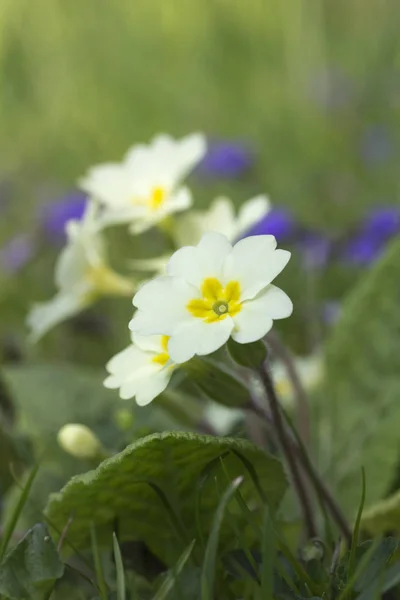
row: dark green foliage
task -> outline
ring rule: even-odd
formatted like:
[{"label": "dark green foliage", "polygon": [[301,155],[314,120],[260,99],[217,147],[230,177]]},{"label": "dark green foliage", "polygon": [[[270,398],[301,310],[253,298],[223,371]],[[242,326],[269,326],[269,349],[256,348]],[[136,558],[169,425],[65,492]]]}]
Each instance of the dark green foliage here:
[{"label": "dark green foliage", "polygon": [[[89,547],[90,541],[90,523],[94,522],[99,543],[108,543],[116,520],[118,524],[121,540],[132,539],[141,539],[170,566],[192,539],[198,538],[195,513],[196,507],[197,485],[203,471],[210,463],[215,462],[211,475],[202,490],[198,505],[201,526],[207,533],[219,500],[219,485],[226,485],[225,472],[215,460],[222,455],[226,471],[232,479],[240,475],[244,476],[241,492],[247,501],[256,505],[260,503],[260,496],[246,467],[240,459],[241,455],[253,465],[260,487],[272,510],[278,507],[286,488],[286,479],[280,462],[245,440],[226,438],[217,438],[188,433],[165,433],[152,435],[129,446],[121,453],[107,460],[94,471],[73,478],[60,493],[51,498],[46,511],[51,523],[61,531],[72,514],[73,519],[68,532],[68,539],[77,548]],[[221,532],[221,544],[233,536],[228,522]]]},{"label": "dark green foliage", "polygon": [[400,241],[396,240],[382,260],[366,276],[350,295],[344,306],[343,315],[327,344],[326,353],[326,376],[324,384],[319,391],[321,406],[319,426],[321,434],[320,443],[323,457],[329,456],[329,463],[321,465],[332,488],[337,490],[339,502],[350,518],[355,518],[360,496],[360,469],[364,465],[367,485],[366,507],[381,499],[389,489],[398,461],[398,451],[400,443],[400,404],[398,400],[400,392],[400,313],[399,309],[400,291]]},{"label": "dark green foliage", "polygon": [[6,556],[0,565],[0,594],[4,595],[11,600],[42,600],[51,589],[55,581],[63,576],[64,566],[60,559],[56,548],[45,525],[39,524],[33,527],[25,536]]},{"label": "dark green foliage", "polygon": [[267,349],[265,343],[261,340],[252,343],[244,344],[240,344],[236,342],[231,338],[229,338],[227,345],[228,350],[233,360],[241,366],[252,368],[258,368],[266,360],[267,354]]}]

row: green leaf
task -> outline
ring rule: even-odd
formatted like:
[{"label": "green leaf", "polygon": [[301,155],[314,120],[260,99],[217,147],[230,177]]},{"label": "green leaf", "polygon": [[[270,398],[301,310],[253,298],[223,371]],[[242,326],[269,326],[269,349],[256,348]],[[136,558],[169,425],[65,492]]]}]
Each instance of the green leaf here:
[{"label": "green leaf", "polygon": [[261,340],[252,343],[242,344],[237,343],[231,338],[229,338],[227,345],[228,350],[230,355],[235,362],[243,367],[256,368],[260,367],[267,357],[267,349],[265,343]]},{"label": "green leaf", "polygon": [[209,359],[199,358],[195,357],[183,365],[182,365],[189,377],[201,391],[214,401],[225,406],[240,408],[245,406],[249,400],[249,393],[242,381],[233,375],[223,366]]},{"label": "green leaf", "polygon": [[319,391],[321,404],[319,425],[321,434],[320,447],[330,451],[318,453],[325,458],[321,468],[332,487],[336,487],[341,506],[350,518],[355,518],[360,496],[360,469],[364,465],[366,474],[366,507],[381,499],[387,491],[393,479],[398,460],[400,407],[399,399],[400,387],[400,241],[396,239],[385,256],[364,278],[350,295],[344,305],[342,318],[335,328],[326,348],[325,380]]},{"label": "green leaf", "polygon": [[44,524],[39,524],[34,526],[18,544],[6,556],[0,565],[0,593],[5,595],[12,600],[31,600],[35,598],[42,599],[44,593],[48,593],[56,580],[63,576],[64,566],[60,559],[56,548]]},{"label": "green leaf", "polygon": [[[205,531],[209,529],[220,499],[218,490],[225,486],[226,476],[217,458],[222,455],[226,471],[232,479],[244,475],[241,491],[246,502],[254,507],[262,505],[259,492],[240,457],[252,463],[262,492],[272,511],[277,508],[287,487],[286,479],[281,463],[251,443],[244,440],[209,436],[178,432],[168,432],[148,436],[127,447],[123,452],[105,461],[95,470],[73,478],[60,492],[51,497],[46,512],[50,520],[60,532],[71,514],[73,519],[68,531],[68,540],[77,548],[87,548],[90,544],[90,525],[94,523],[99,542],[108,543],[117,520],[121,539],[142,539],[154,553],[163,559],[167,565],[172,566],[186,546],[176,535],[176,523],[172,522],[165,505],[166,498],[190,541],[198,538],[196,519],[196,501],[197,485],[202,473],[211,462],[215,461],[213,477],[209,477],[204,487],[198,509],[200,525]],[[226,521],[220,535],[223,544],[232,539],[232,531]],[[235,503],[231,510],[233,516],[239,512]],[[165,495],[163,502],[156,488]]]},{"label": "green leaf", "polygon": [[373,535],[383,534],[392,531],[400,534],[400,490],[388,498],[381,501],[372,506],[363,513],[361,523],[363,530],[367,531]]},{"label": "green leaf", "polygon": [[225,491],[217,508],[206,549],[201,579],[201,600],[212,600],[214,597],[214,587],[215,575],[217,567],[217,554],[220,532],[224,517],[225,512],[229,503],[236,491],[243,481],[242,477],[238,477],[232,482]]}]

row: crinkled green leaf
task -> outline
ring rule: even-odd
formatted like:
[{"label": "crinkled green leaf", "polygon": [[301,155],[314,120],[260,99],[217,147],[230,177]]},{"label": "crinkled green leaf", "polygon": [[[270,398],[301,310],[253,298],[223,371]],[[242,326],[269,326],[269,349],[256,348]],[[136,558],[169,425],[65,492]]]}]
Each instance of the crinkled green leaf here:
[{"label": "crinkled green leaf", "polygon": [[38,598],[43,598],[43,594],[49,591],[54,582],[62,576],[64,571],[64,566],[60,559],[56,548],[44,524],[37,524],[25,536],[6,556],[0,566],[0,593],[13,600],[32,600]]},{"label": "crinkled green leaf", "polygon": [[[222,455],[225,467],[232,479],[240,475],[244,476],[241,492],[251,509],[261,505],[260,495],[238,454],[251,462],[258,477],[260,487],[272,510],[277,508],[286,489],[287,483],[281,463],[251,443],[241,439],[221,438],[181,432],[168,432],[149,436],[129,446],[121,453],[105,461],[95,470],[73,478],[60,492],[51,497],[45,513],[60,532],[71,515],[73,519],[68,530],[68,539],[77,549],[90,546],[90,523],[94,523],[99,542],[110,543],[112,532],[117,522],[120,539],[141,539],[170,566],[183,551],[185,544],[181,543],[169,518],[169,514],[155,489],[162,490],[181,523],[189,541],[199,539],[196,527],[196,496],[201,473],[211,462],[216,461],[213,472],[202,489],[199,508],[201,524],[205,531],[209,530],[215,510],[219,503],[222,489],[226,486],[226,475],[217,459]],[[233,532],[226,519],[221,532],[221,541],[229,539]],[[230,511],[235,514],[235,503]]]},{"label": "crinkled green leaf", "polygon": [[366,507],[380,500],[388,490],[393,478],[398,459],[400,444],[400,402],[400,243],[398,239],[390,248],[385,256],[364,278],[351,294],[344,306],[342,318],[335,328],[326,350],[326,378],[319,395],[322,403],[320,429],[321,433],[319,457],[330,457],[328,463],[321,464],[327,481],[336,486],[338,500],[348,516],[353,519],[358,508],[361,486],[359,472],[364,465],[366,474]]}]

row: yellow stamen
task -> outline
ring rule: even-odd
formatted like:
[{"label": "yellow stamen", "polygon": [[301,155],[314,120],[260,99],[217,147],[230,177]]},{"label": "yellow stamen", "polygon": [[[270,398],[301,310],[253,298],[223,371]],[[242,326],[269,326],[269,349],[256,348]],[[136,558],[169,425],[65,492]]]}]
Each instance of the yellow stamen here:
[{"label": "yellow stamen", "polygon": [[165,201],[167,197],[167,191],[162,186],[156,186],[152,188],[149,197],[135,197],[131,199],[132,204],[137,205],[148,205],[151,210],[155,211],[159,209]]},{"label": "yellow stamen", "polygon": [[164,202],[166,198],[166,192],[164,188],[160,187],[155,187],[152,191],[149,203],[152,210],[155,210],[159,209]]},{"label": "yellow stamen", "polygon": [[160,364],[161,366],[165,366],[165,365],[170,359],[168,352],[168,346],[169,336],[168,336],[163,335],[161,339],[161,346],[164,351],[164,352],[157,354],[152,360],[153,363]]},{"label": "yellow stamen", "polygon": [[218,279],[214,278],[206,278],[203,282],[201,288],[202,298],[191,299],[187,305],[188,310],[194,317],[203,319],[206,323],[212,323],[230,316],[234,316],[240,312],[242,305],[240,301],[240,284],[236,281],[231,281],[224,287]]}]

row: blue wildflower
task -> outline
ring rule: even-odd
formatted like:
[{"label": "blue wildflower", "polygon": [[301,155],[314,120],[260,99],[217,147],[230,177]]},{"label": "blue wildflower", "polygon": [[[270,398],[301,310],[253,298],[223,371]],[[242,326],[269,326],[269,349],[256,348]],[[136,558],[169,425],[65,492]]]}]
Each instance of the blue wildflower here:
[{"label": "blue wildflower", "polygon": [[374,209],[368,213],[366,217],[362,220],[361,226],[353,237],[349,240],[345,246],[342,257],[348,263],[360,266],[365,266],[370,264],[380,257],[384,250],[389,239],[400,232],[400,208],[396,207],[386,207],[384,208]]},{"label": "blue wildflower", "polygon": [[3,271],[9,274],[13,274],[17,272],[21,269],[34,257],[36,249],[33,239],[28,234],[20,234],[9,241],[4,247],[0,249],[0,263]]},{"label": "blue wildflower", "polygon": [[41,228],[50,242],[61,245],[65,243],[65,229],[66,223],[70,220],[80,220],[83,216],[87,200],[87,196],[82,192],[74,191],[48,204],[42,208],[39,216]]},{"label": "blue wildflower", "polygon": [[209,141],[208,143],[206,155],[197,167],[197,172],[202,175],[213,178],[233,178],[238,177],[250,169],[253,163],[254,159],[253,153],[242,142],[236,141]]},{"label": "blue wildflower", "polygon": [[287,210],[283,208],[272,208],[261,220],[250,228],[244,237],[269,234],[274,235],[279,242],[289,239],[293,236],[297,228],[295,220],[291,213]]}]

